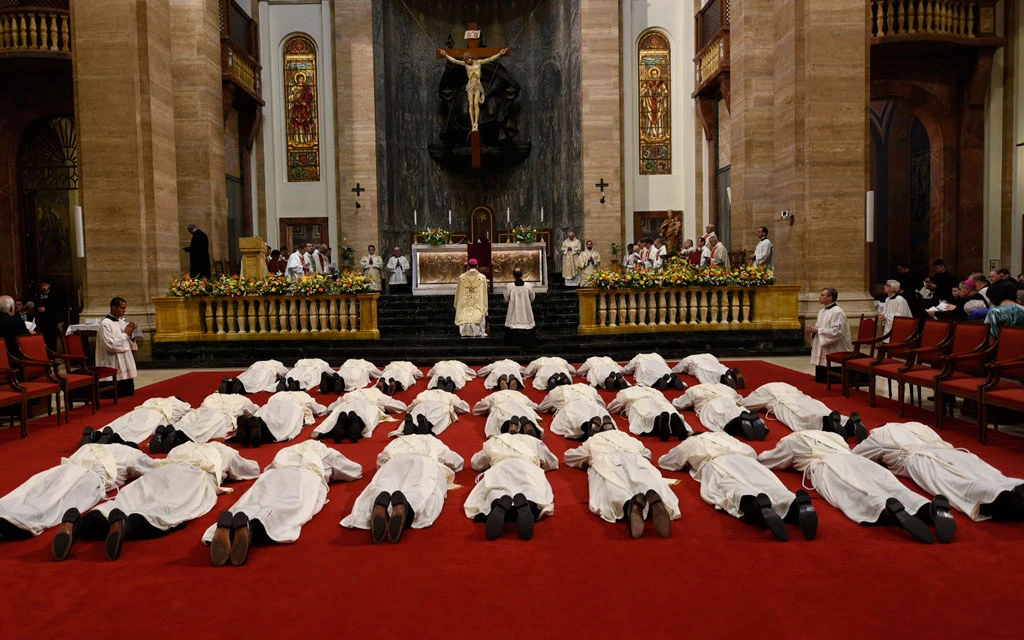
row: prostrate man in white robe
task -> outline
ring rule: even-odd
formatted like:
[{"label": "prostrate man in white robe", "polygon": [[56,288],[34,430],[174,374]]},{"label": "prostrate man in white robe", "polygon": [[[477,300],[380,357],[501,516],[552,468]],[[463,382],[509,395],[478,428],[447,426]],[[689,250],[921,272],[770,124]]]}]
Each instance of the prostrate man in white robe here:
[{"label": "prostrate man in white robe", "polygon": [[869,436],[853,449],[854,453],[883,464],[897,476],[909,478],[930,494],[947,496],[951,505],[975,521],[994,519],[1007,519],[1018,520],[1024,517],[1024,480],[1007,476],[971,452],[955,448],[932,429],[918,422],[889,423],[872,430]]},{"label": "prostrate man in white robe", "polygon": [[543,430],[540,426],[541,418],[537,412],[537,404],[518,391],[505,390],[492,393],[477,402],[472,411],[474,415],[488,415],[485,425],[485,436],[490,437],[505,433],[517,434],[522,433],[539,439],[543,437]]},{"label": "prostrate man in white robe", "polygon": [[738,389],[745,389],[745,380],[738,369],[726,367],[713,355],[709,353],[693,354],[683,359],[672,368],[672,373],[693,375],[701,383],[722,383]]},{"label": "prostrate man in white robe", "polygon": [[[164,535],[207,513],[215,506],[218,494],[231,490],[220,486],[226,479],[249,480],[259,476],[259,466],[256,462],[242,458],[236,451],[218,441],[205,444],[187,443],[174,449],[166,459],[155,461],[156,468],[121,489],[113,500],[101,503],[75,523],[74,513],[65,514],[64,520],[72,526],[59,528],[57,537],[77,527],[77,535],[88,538],[104,539],[107,559],[118,560],[126,539],[156,537]],[[58,540],[54,538],[55,556]],[[70,541],[65,556],[70,552]]]},{"label": "prostrate man in white robe", "polygon": [[463,389],[468,381],[476,377],[476,372],[466,364],[456,360],[445,360],[437,362],[427,373],[428,381],[427,389],[441,389],[453,393],[457,390]]},{"label": "prostrate man in white robe", "polygon": [[110,303],[110,313],[98,322],[94,362],[96,366],[117,369],[116,382],[119,397],[128,397],[134,395],[134,379],[137,375],[136,365],[132,352],[138,349],[135,338],[135,333],[138,328],[137,323],[124,321],[128,303],[124,298],[114,297]]},{"label": "prostrate man in white robe", "polygon": [[376,250],[374,245],[369,245],[367,249],[368,254],[360,259],[360,263],[362,274],[371,280],[371,291],[381,291],[382,279],[382,274],[384,263],[382,257],[376,254]]},{"label": "prostrate man in white robe", "polygon": [[568,231],[568,237],[562,243],[559,251],[562,257],[562,276],[565,282],[565,286],[572,287],[579,285],[579,270],[576,264],[576,257],[581,251],[582,247],[580,241],[576,237],[574,231]]},{"label": "prostrate man in white robe", "polygon": [[606,403],[595,388],[581,383],[562,385],[552,388],[539,405],[539,411],[547,413],[553,413],[571,401],[581,399],[591,400],[605,407]]},{"label": "prostrate man in white robe", "polygon": [[455,323],[459,328],[460,336],[467,337],[486,337],[486,321],[488,309],[488,278],[476,269],[478,262],[471,258],[468,262],[468,270],[459,276],[455,297],[454,304],[456,310]]},{"label": "prostrate man in white robe", "polygon": [[237,419],[244,415],[254,415],[259,411],[259,407],[246,397],[237,395],[215,393],[208,396],[199,407],[190,411],[172,426],[164,425],[163,434],[159,426],[150,444],[151,453],[168,453],[175,447],[185,442],[204,443],[217,439],[223,439],[232,436],[237,427]]},{"label": "prostrate man in white robe", "polygon": [[339,394],[343,391],[349,392],[367,387],[371,381],[379,379],[384,373],[372,363],[364,359],[349,359],[343,363],[332,377],[334,386],[334,392]]},{"label": "prostrate man in white robe", "polygon": [[576,397],[560,405],[555,414],[551,424],[551,432],[571,440],[579,440],[584,441],[592,435],[605,430],[617,429],[615,422],[602,400],[598,401],[590,398]]},{"label": "prostrate man in white robe", "polygon": [[619,430],[611,429],[594,433],[583,445],[565,452],[565,461],[568,466],[587,470],[589,487],[589,509],[609,523],[625,518],[630,536],[635,540],[643,535],[647,517],[652,520],[657,534],[663,538],[671,537],[671,520],[681,517],[677,498],[662,475],[650,462],[651,453],[639,440]]},{"label": "prostrate man in white robe", "polygon": [[540,390],[552,389],[557,386],[572,384],[572,377],[576,375],[576,370],[564,359],[560,357],[541,357],[532,361],[526,368],[525,373],[526,377],[533,377],[533,388]]},{"label": "prostrate man in white robe", "polygon": [[275,391],[308,391],[321,383],[322,374],[334,372],[326,361],[316,358],[299,359],[295,364],[278,383]]},{"label": "prostrate man in white robe", "polygon": [[244,447],[260,447],[263,442],[283,442],[291,440],[298,436],[304,426],[314,424],[316,417],[325,415],[328,409],[303,391],[283,391],[273,395],[264,406],[260,407],[253,416],[244,413],[236,419],[236,430],[231,440],[239,443]]},{"label": "prostrate man in white robe", "polygon": [[[242,385],[242,390],[246,393],[273,392],[278,390],[278,382],[287,376],[289,370],[279,361],[273,359],[255,362],[233,380]],[[236,389],[231,391],[237,393]]]},{"label": "prostrate man in white robe", "polygon": [[888,334],[891,330],[894,318],[899,317],[912,317],[913,314],[907,301],[901,294],[902,293],[900,281],[892,278],[885,283],[885,289],[886,299],[880,308],[878,317],[882,324],[882,335]]},{"label": "prostrate man in white robe", "polygon": [[466,516],[471,519],[486,522],[486,539],[493,540],[500,537],[507,522],[515,522],[520,539],[531,540],[536,520],[554,514],[554,495],[544,472],[558,469],[558,460],[542,441],[522,434],[505,433],[489,438],[471,460],[472,469],[482,473],[478,478],[464,505]]},{"label": "prostrate man in white robe", "polygon": [[535,296],[532,284],[524,281],[521,267],[515,267],[513,271],[513,282],[508,285],[503,293],[503,298],[508,305],[505,322],[505,344],[510,345],[517,345],[525,348],[533,345],[535,322],[532,306]]},{"label": "prostrate man in white robe", "polygon": [[684,441],[693,431],[674,407],[659,390],[649,387],[631,387],[618,392],[615,399],[608,406],[609,412],[624,414],[629,418],[629,432],[638,435],[656,435],[665,443],[671,435]]},{"label": "prostrate man in white robe", "polygon": [[682,390],[686,388],[685,384],[679,377],[675,375],[662,356],[657,353],[648,353],[644,354],[637,354],[626,366],[624,371],[628,375],[633,375],[637,385],[653,387],[660,390],[671,388],[678,390]]},{"label": "prostrate man in white robe", "polygon": [[480,368],[477,373],[480,376],[485,376],[484,387],[489,390],[498,389],[510,389],[514,390],[526,387],[522,379],[526,368],[512,360],[502,359]]},{"label": "prostrate man in white robe", "polygon": [[848,417],[844,417],[837,411],[833,411],[825,404],[787,383],[774,382],[765,384],[755,390],[743,400],[743,406],[752,412],[767,411],[774,414],[780,422],[794,431],[819,430],[836,433],[844,438],[855,438],[860,441],[867,437],[867,431],[862,422],[858,413],[854,412]]},{"label": "prostrate man in white robe", "polygon": [[385,412],[395,413],[406,412],[408,408],[405,403],[393,398],[374,387],[367,387],[353,391],[338,399],[328,407],[330,414],[313,432],[313,437],[321,439],[332,438],[335,443],[339,443],[346,437],[354,443],[365,437],[371,437],[373,432],[380,422],[397,422],[395,418],[388,416]]},{"label": "prostrate man in white robe", "polygon": [[768,430],[758,414],[746,410],[742,403],[743,399],[732,387],[719,383],[703,383],[688,388],[686,392],[671,403],[680,411],[693,407],[701,423],[709,430],[723,432],[735,436],[742,436],[749,440],[765,440]]},{"label": "prostrate man in white robe", "polygon": [[302,527],[318,514],[327,502],[328,486],[330,482],[359,480],[362,476],[362,466],[319,442],[308,440],[282,449],[250,488],[229,510],[222,513],[217,522],[206,530],[202,538],[203,543],[211,546],[211,561],[216,566],[223,566],[229,562],[236,567],[244,564],[252,544],[265,542],[276,543],[291,543],[298,540]]},{"label": "prostrate man in white robe", "polygon": [[630,386],[623,376],[625,368],[609,357],[605,356],[591,356],[579,368],[577,372],[580,376],[586,377],[589,384],[595,388],[601,388],[614,391],[624,389]]},{"label": "prostrate man in white robe", "polygon": [[98,431],[89,426],[85,427],[79,446],[91,443],[108,444],[113,443],[138,445],[154,435],[161,425],[174,425],[191,410],[191,405],[174,396],[162,398],[150,398],[131,411],[117,418]]},{"label": "prostrate man in white robe", "polygon": [[[809,483],[831,505],[841,510],[848,518],[860,524],[896,524],[909,532],[921,542],[931,544],[936,537],[943,543],[951,542],[955,532],[955,522],[949,510],[949,500],[938,494],[931,503],[924,497],[908,489],[889,471],[864,457],[854,454],[842,437],[834,433],[819,431],[799,431],[782,438],[774,449],[761,453],[758,459],[771,469],[792,468],[803,473],[805,486]],[[928,524],[934,524],[937,536],[933,536]]]},{"label": "prostrate man in white robe", "polygon": [[[12,491],[0,499],[0,539],[9,541],[27,539],[61,523],[63,514],[74,508],[79,512],[87,510],[104,500],[108,492],[118,489],[131,480],[153,470],[154,461],[137,449],[119,444],[87,444],[55,466],[34,475]],[[61,561],[67,555],[62,553],[60,557],[54,558]]]},{"label": "prostrate man in white robe", "polygon": [[704,501],[744,522],[766,528],[780,541],[786,541],[790,538],[784,523],[796,523],[806,539],[813,540],[816,535],[818,519],[808,493],[801,489],[794,494],[775,475],[759,462],[753,448],[722,432],[704,432],[688,439],[668,452],[658,460],[658,467],[672,471],[689,471],[692,478],[700,483],[700,495]]},{"label": "prostrate man in white robe", "polygon": [[576,265],[579,270],[579,280],[582,285],[586,286],[600,267],[601,261],[601,257],[599,253],[593,249],[593,242],[589,240],[586,243],[586,250],[580,253],[576,257]]},{"label": "prostrate man in white robe", "polygon": [[846,314],[836,303],[839,294],[835,288],[825,288],[819,294],[819,303],[823,305],[823,309],[819,311],[815,325],[805,330],[812,335],[812,343],[811,364],[815,365],[815,381],[820,382],[826,382],[827,369],[828,365],[826,358],[829,353],[853,351],[851,337]]},{"label": "prostrate man in white robe", "polygon": [[387,265],[387,269],[390,273],[389,282],[389,290],[392,294],[399,290],[403,291],[407,289],[409,283],[407,274],[410,270],[410,264],[408,258],[402,254],[402,250],[400,246],[393,247],[393,254],[388,260]]},{"label": "prostrate man in white robe", "polygon": [[423,373],[420,369],[410,362],[406,361],[391,361],[383,370],[379,379],[378,377],[377,387],[388,395],[392,395],[397,392],[405,391],[415,385],[415,381],[424,377]]},{"label": "prostrate man in white robe", "polygon": [[386,539],[394,544],[400,542],[404,531],[410,527],[419,529],[431,526],[440,515],[449,488],[453,486],[455,473],[463,469],[464,459],[449,448],[439,439],[430,435],[402,435],[387,445],[377,458],[378,470],[367,486],[356,499],[351,513],[340,522],[343,527],[369,529],[373,543],[381,543]]},{"label": "prostrate man in white robe", "polygon": [[451,393],[440,389],[431,389],[419,393],[416,397],[408,406],[408,410],[403,426],[390,433],[392,437],[401,435],[420,434],[440,435],[454,422],[458,420],[458,413],[470,413],[470,406],[466,401]]}]

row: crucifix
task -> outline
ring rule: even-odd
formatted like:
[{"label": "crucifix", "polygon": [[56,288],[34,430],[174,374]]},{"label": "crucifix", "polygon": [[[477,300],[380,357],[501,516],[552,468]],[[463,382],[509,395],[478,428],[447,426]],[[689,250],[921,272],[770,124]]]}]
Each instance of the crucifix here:
[{"label": "crucifix", "polygon": [[602,194],[600,202],[605,204],[605,198],[604,191],[606,187],[611,186],[607,183],[601,178],[599,183],[595,183],[594,186],[600,188]]},{"label": "crucifix", "polygon": [[489,48],[479,47],[480,30],[476,22],[470,22],[464,36],[468,44],[468,48],[458,48],[436,49],[437,59],[445,58],[450,62],[466,68],[468,81],[466,87],[471,125],[472,168],[480,168],[480,135],[478,130],[480,106],[485,101],[485,91],[481,81],[481,66],[494,61],[501,57],[510,55],[510,48]]},{"label": "crucifix", "polygon": [[359,204],[358,199],[360,197],[362,192],[367,189],[361,187],[359,182],[357,182],[356,187],[350,190],[356,194],[357,199],[356,204],[356,209],[361,208],[360,202]]}]

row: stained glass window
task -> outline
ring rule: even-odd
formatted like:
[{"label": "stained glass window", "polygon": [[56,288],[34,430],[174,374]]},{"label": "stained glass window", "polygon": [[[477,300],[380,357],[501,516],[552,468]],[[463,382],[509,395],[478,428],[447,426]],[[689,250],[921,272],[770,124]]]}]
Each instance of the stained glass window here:
[{"label": "stained glass window", "polygon": [[312,40],[305,36],[294,36],[284,44],[284,63],[287,158],[287,181],[292,182],[315,182],[320,180],[316,51]]},{"label": "stained glass window", "polygon": [[639,131],[640,165],[640,175],[667,175],[672,173],[671,158],[671,70],[670,47],[667,37],[659,31],[649,31],[642,36],[639,43],[638,60]]}]

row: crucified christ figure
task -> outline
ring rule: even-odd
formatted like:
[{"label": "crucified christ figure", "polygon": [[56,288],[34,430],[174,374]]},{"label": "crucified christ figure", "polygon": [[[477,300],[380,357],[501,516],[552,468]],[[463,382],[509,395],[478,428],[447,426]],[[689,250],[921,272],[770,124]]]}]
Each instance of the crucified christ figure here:
[{"label": "crucified christ figure", "polygon": [[490,57],[477,60],[467,51],[461,60],[454,58],[442,49],[436,50],[449,61],[466,68],[468,79],[466,89],[468,98],[471,127],[471,131],[478,131],[480,106],[485,100],[485,92],[481,80],[481,70],[483,65],[494,61],[508,52],[509,48],[504,48],[496,54]]}]

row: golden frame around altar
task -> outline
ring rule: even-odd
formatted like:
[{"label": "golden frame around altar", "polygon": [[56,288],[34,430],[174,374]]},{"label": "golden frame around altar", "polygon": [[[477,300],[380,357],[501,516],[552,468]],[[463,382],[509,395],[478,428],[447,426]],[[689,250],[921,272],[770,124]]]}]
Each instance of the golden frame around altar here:
[{"label": "golden frame around altar", "polygon": [[[467,244],[450,244],[435,246],[424,244],[412,244],[412,283],[414,295],[453,295],[457,287],[458,277],[463,273],[467,260]],[[499,287],[513,281],[512,270],[517,266],[523,270],[524,280],[531,283],[537,292],[546,292],[548,287],[547,250],[544,242],[532,243],[492,243],[492,268],[495,287]]]}]

